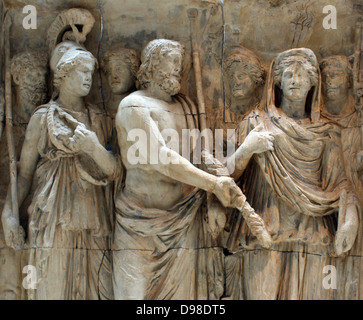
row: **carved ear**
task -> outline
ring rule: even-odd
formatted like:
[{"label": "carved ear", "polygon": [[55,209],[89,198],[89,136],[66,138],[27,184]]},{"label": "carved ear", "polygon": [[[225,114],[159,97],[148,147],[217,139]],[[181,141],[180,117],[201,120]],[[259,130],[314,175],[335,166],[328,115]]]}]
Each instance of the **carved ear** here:
[{"label": "carved ear", "polygon": [[13,80],[16,85],[20,85],[20,79],[19,74],[15,74],[17,75],[13,75]]},{"label": "carved ear", "polygon": [[350,65],[351,68],[353,68],[355,59],[355,55],[354,54],[349,56],[348,57],[348,61]]},{"label": "carved ear", "polygon": [[355,60],[355,55],[353,54],[349,56],[348,57],[349,67],[351,71],[350,74],[349,79],[350,83],[350,87],[353,87],[354,85],[354,81],[353,76]]}]

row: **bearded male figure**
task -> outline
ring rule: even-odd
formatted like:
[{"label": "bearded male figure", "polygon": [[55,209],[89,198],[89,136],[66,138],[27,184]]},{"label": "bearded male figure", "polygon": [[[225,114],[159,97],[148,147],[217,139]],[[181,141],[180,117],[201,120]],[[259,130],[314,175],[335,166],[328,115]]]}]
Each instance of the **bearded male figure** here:
[{"label": "bearded male figure", "polygon": [[11,63],[11,72],[13,81],[15,85],[17,112],[20,121],[27,123],[29,120],[32,113],[35,108],[46,101],[48,97],[48,90],[47,86],[49,73],[48,62],[48,55],[41,51],[30,51],[21,53],[13,57]]},{"label": "bearded male figure", "polygon": [[[201,207],[206,191],[214,193],[224,206],[237,206],[243,204],[243,194],[231,178],[214,176],[199,169],[175,150],[182,150],[182,130],[198,128],[197,112],[193,103],[186,97],[179,94],[184,50],[180,42],[163,39],[158,39],[150,42],[143,50],[137,84],[139,89],[121,101],[116,119],[116,125],[123,164],[126,169],[125,187],[115,198],[116,210],[116,220],[113,257],[114,294],[117,299],[219,299],[223,293],[223,262],[221,249],[213,248],[213,240],[208,233],[203,218]],[[139,155],[135,162],[132,156],[133,141],[132,136],[135,129],[146,135],[138,139]],[[169,136],[177,132],[177,146],[170,147],[167,143]],[[155,154],[159,155],[159,161],[155,161]]]},{"label": "bearded male figure", "polygon": [[[14,56],[11,61],[11,73],[14,86],[14,125],[13,130],[15,137],[15,146],[16,156],[19,156],[24,139],[26,126],[34,109],[48,99],[48,91],[47,82],[49,73],[48,66],[48,57],[43,51],[33,50],[20,53]],[[15,251],[11,248],[5,246],[0,252],[0,259],[4,262],[0,264],[0,274],[4,275],[0,281],[0,299],[21,299],[23,294],[22,289],[22,266],[26,265],[21,263],[22,257],[26,260],[26,251]],[[4,153],[1,161],[1,165],[3,172],[7,171],[9,166],[7,152],[7,147],[5,146],[6,138],[1,141],[1,149]],[[3,176],[2,183],[4,188],[7,188],[9,180]],[[2,227],[0,221],[0,246],[3,247],[2,243],[5,244],[2,240]],[[22,215],[24,221],[26,215]]]}]

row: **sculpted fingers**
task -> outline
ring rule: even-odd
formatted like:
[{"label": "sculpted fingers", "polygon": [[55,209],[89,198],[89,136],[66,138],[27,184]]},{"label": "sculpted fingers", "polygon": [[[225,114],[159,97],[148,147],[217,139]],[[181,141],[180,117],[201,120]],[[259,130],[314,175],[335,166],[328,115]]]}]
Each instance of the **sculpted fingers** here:
[{"label": "sculpted fingers", "polygon": [[9,231],[5,233],[5,241],[7,245],[8,246],[13,248],[13,241],[14,235],[12,231]]},{"label": "sculpted fingers", "polygon": [[5,234],[5,238],[6,244],[10,247],[15,250],[19,250],[23,248],[25,235],[24,229],[20,226],[16,229],[14,229],[8,230]]},{"label": "sculpted fingers", "polygon": [[241,195],[237,196],[232,203],[232,206],[236,208],[242,208],[244,206],[246,199],[246,198],[242,192],[241,191]]},{"label": "sculpted fingers", "polygon": [[334,244],[335,248],[335,253],[337,256],[341,256],[344,252],[344,243],[345,239],[344,238],[341,234],[337,234],[336,239]]},{"label": "sculpted fingers", "polygon": [[260,136],[264,139],[271,141],[274,141],[274,137],[272,133],[270,132],[260,132]]},{"label": "sculpted fingers", "polygon": [[256,153],[259,153],[267,151],[272,151],[273,149],[274,138],[272,134],[268,132],[260,132],[259,135],[257,142],[256,149]]},{"label": "sculpted fingers", "polygon": [[81,128],[78,126],[74,132],[74,134],[76,137],[77,138],[83,138],[85,137],[87,133],[85,132],[83,128]]},{"label": "sculpted fingers", "polygon": [[263,128],[262,124],[260,124],[256,126],[252,131],[259,132],[260,132],[264,129]]},{"label": "sculpted fingers", "polygon": [[267,135],[267,139],[272,142],[274,142],[275,138],[271,132],[268,132]]},{"label": "sculpted fingers", "polygon": [[334,245],[335,247],[335,251],[336,255],[340,256],[347,252],[353,247],[355,240],[355,234],[348,225],[344,225],[344,226],[339,229],[338,228]]},{"label": "sculpted fingers", "polygon": [[274,145],[272,141],[268,141],[267,146],[268,151],[274,151]]},{"label": "sculpted fingers", "polygon": [[24,229],[20,226],[19,226],[17,234],[15,235],[13,239],[14,249],[16,250],[20,250],[24,246],[24,242],[25,234]]},{"label": "sculpted fingers", "polygon": [[216,185],[215,194],[217,197],[225,207],[234,207],[238,206],[236,204],[243,202],[244,195],[233,179],[229,177],[220,177]]},{"label": "sculpted fingers", "polygon": [[75,129],[73,139],[75,143],[76,146],[82,151],[86,153],[91,153],[93,152],[96,145],[100,143],[95,132],[89,130],[84,126],[79,125],[79,126]]}]

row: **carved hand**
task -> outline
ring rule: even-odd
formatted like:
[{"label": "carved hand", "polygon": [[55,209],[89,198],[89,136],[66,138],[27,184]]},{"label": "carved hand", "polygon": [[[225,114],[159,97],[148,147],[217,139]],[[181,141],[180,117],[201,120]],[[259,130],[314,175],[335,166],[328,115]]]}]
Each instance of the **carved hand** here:
[{"label": "carved hand", "polygon": [[262,153],[268,151],[273,151],[274,149],[273,145],[274,139],[273,135],[269,132],[263,131],[263,126],[259,125],[251,131],[246,138],[242,146],[252,154],[257,154]]},{"label": "carved hand", "polygon": [[336,234],[335,243],[335,253],[339,256],[340,256],[349,251],[353,246],[357,233],[357,226],[349,222],[345,222],[343,225],[339,226]]},{"label": "carved hand", "polygon": [[335,252],[337,256],[340,256],[347,252],[352,248],[356,238],[358,230],[358,215],[356,206],[354,204],[346,205],[346,196],[345,192],[342,192],[341,197],[341,203],[339,211],[338,226],[335,238]]},{"label": "carved hand", "polygon": [[23,248],[25,240],[25,234],[24,229],[20,226],[18,221],[13,217],[6,217],[8,218],[2,220],[5,238],[5,241],[7,245],[15,250],[19,250]]},{"label": "carved hand", "polygon": [[232,178],[228,177],[218,177],[215,187],[213,192],[219,200],[220,200],[224,207],[238,207],[244,205],[245,197],[240,189]]},{"label": "carved hand", "polygon": [[94,152],[95,148],[99,143],[98,137],[97,136],[95,132],[89,130],[83,125],[78,125],[75,131],[74,130],[73,143],[74,143],[73,148],[81,151],[88,154],[92,154]]}]

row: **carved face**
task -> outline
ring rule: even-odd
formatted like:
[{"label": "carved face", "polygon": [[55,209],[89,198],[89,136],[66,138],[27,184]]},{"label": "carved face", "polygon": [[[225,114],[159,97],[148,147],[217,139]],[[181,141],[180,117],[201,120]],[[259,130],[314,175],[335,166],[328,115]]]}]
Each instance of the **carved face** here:
[{"label": "carved face", "polygon": [[183,58],[181,52],[174,50],[176,51],[170,51],[162,53],[162,56],[159,64],[154,71],[154,79],[164,91],[171,95],[174,95],[178,93],[180,89],[181,76],[182,66],[182,62]]},{"label": "carved face", "polygon": [[281,83],[281,89],[283,92],[284,97],[290,100],[295,101],[302,100],[306,98],[308,93],[312,86],[311,83],[308,71],[304,67],[301,63],[295,62],[290,65],[284,69],[282,76]]},{"label": "carved face", "polygon": [[31,87],[37,88],[40,85],[45,85],[46,83],[47,73],[48,73],[46,68],[28,68],[23,71],[26,71],[22,73],[18,76],[17,76],[15,81],[17,85]]},{"label": "carved face", "polygon": [[27,68],[23,68],[19,74],[13,75],[13,79],[16,86],[16,93],[20,98],[22,102],[22,106],[25,118],[24,119],[25,121],[29,120],[32,113],[35,108],[40,105],[46,102],[48,95],[47,83],[48,79],[48,71],[46,67],[41,67],[33,68],[29,67]]},{"label": "carved face", "polygon": [[235,68],[231,70],[229,75],[230,79],[231,93],[234,98],[241,99],[249,98],[253,96],[256,87],[255,82],[254,82],[246,71],[239,68]]},{"label": "carved face", "polygon": [[63,80],[60,90],[66,90],[71,94],[81,97],[86,96],[89,94],[92,84],[92,77],[94,70],[94,62],[90,60],[82,59],[82,63],[78,63],[67,75]]},{"label": "carved face", "polygon": [[323,92],[327,100],[333,100],[331,101],[338,100],[342,99],[348,96],[348,92],[350,87],[350,82],[348,74],[341,68],[331,66],[330,68],[329,66],[323,69],[322,76],[323,86]]},{"label": "carved face", "polygon": [[182,55],[177,51],[171,51],[163,53],[162,52],[162,56],[159,67],[164,73],[169,75],[170,76],[180,78],[180,76],[182,68]]},{"label": "carved face", "polygon": [[108,63],[108,72],[107,79],[110,86],[114,94],[122,94],[126,93],[130,90],[134,83],[134,78],[131,72],[129,66],[125,62],[120,59],[116,57],[111,57]]}]

